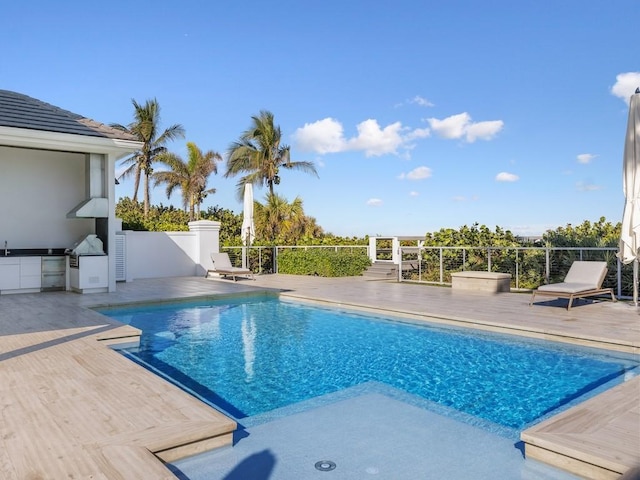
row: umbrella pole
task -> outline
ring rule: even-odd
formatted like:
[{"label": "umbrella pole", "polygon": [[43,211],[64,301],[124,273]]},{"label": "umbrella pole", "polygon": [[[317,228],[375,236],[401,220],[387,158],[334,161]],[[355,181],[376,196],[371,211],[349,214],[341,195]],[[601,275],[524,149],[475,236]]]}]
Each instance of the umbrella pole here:
[{"label": "umbrella pole", "polygon": [[245,246],[242,249],[242,268],[246,269],[247,267],[248,269],[248,246],[250,245],[250,241],[251,229],[247,227],[246,237],[244,242],[243,242]]},{"label": "umbrella pole", "polygon": [[636,258],[633,263],[633,298],[634,306],[638,307],[638,259]]}]

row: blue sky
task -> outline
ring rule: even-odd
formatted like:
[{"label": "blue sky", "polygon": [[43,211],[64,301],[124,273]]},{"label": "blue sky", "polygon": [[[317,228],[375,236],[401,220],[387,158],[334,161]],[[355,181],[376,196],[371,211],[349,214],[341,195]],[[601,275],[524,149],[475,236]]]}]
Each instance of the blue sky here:
[{"label": "blue sky", "polygon": [[[144,1],[83,2],[72,0],[58,2],[28,1],[5,4],[0,21],[0,88],[19,92],[105,123],[129,123],[132,119],[131,98],[141,102],[156,97],[162,108],[162,127],[179,122],[186,128],[186,139],[169,144],[171,150],[186,157],[186,140],[223,154],[263,108],[272,111],[295,160],[314,161],[320,177],[285,171],[277,191],[291,201],[300,195],[306,211],[327,231],[339,235],[419,235],[445,227],[458,228],[475,222],[528,235],[604,216],[615,223],[623,217],[622,156],[629,97],[640,84],[640,58],[637,41],[637,1],[531,1],[325,0],[321,2]],[[223,179],[224,163],[208,185],[217,189],[202,206],[219,205],[240,214],[243,204],[235,198],[236,179]],[[152,191],[152,203],[181,205],[179,191],[168,201],[161,186]],[[132,184],[129,180],[116,188],[117,196],[132,196]],[[256,189],[256,199],[263,200],[267,190]]]}]

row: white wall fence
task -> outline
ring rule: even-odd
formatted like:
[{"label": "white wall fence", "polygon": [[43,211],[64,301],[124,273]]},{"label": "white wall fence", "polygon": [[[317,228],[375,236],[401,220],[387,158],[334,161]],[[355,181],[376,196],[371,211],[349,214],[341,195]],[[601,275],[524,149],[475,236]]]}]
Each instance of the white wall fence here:
[{"label": "white wall fence", "polygon": [[184,276],[204,276],[207,270],[214,267],[209,254],[219,251],[219,238],[220,222],[202,220],[189,223],[189,231],[170,232],[123,231],[116,233],[125,241],[116,241],[117,249],[122,251],[116,251],[118,280],[131,281],[136,279]]}]

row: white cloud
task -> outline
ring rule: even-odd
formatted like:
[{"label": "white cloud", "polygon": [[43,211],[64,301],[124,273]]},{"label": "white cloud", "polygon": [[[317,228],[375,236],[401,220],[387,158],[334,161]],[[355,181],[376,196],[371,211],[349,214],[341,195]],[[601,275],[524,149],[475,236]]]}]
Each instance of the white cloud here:
[{"label": "white cloud", "polygon": [[346,145],[343,135],[343,128],[340,122],[329,117],[312,123],[306,123],[304,127],[298,128],[294,134],[295,141],[300,149],[304,151],[312,151],[320,154],[333,153],[343,151]]},{"label": "white cloud", "polygon": [[419,192],[414,191],[410,191],[412,192],[409,192],[409,196],[414,197],[415,197],[419,196]]},{"label": "white cloud", "polygon": [[412,99],[411,98],[410,103],[419,105],[420,106],[429,107],[433,107],[434,105],[433,103],[426,99],[418,95]]},{"label": "white cloud", "polygon": [[465,112],[460,114],[454,115],[441,120],[434,118],[428,119],[428,122],[433,130],[440,136],[444,138],[451,139],[461,138],[464,134],[465,128],[470,122],[470,117],[468,113]]},{"label": "white cloud", "polygon": [[467,142],[472,143],[478,139],[485,140],[490,140],[502,130],[504,122],[500,120],[477,122],[473,122],[467,111],[459,114],[453,115],[441,120],[434,118],[427,119],[430,126],[433,131],[440,136],[447,139],[459,139],[464,137]]},{"label": "white cloud", "polygon": [[495,180],[501,182],[515,182],[519,180],[519,176],[518,175],[506,172],[501,172],[496,175]]},{"label": "white cloud", "polygon": [[366,157],[375,156],[379,156],[391,153],[397,153],[397,151],[404,141],[401,135],[402,126],[400,122],[396,122],[381,129],[376,119],[369,119],[357,125],[358,136],[348,140],[348,149],[364,151]]},{"label": "white cloud", "polygon": [[403,173],[398,176],[399,179],[420,180],[431,177],[432,173],[431,168],[424,166],[420,166],[407,173]]},{"label": "white cloud", "polygon": [[580,191],[586,191],[584,192],[602,190],[602,186],[583,182],[578,182],[576,185],[577,190]]},{"label": "white cloud", "polygon": [[576,156],[578,163],[585,164],[587,164],[597,157],[597,155],[591,154],[580,154]]},{"label": "white cloud", "polygon": [[473,123],[466,128],[466,138],[467,142],[472,143],[477,139],[486,140],[491,140],[501,131],[504,125],[504,122],[500,120],[488,121]]},{"label": "white cloud", "polygon": [[372,206],[377,207],[382,205],[383,203],[384,202],[380,199],[376,198],[372,198],[368,200],[367,200],[366,204],[370,206]]},{"label": "white cloud", "polygon": [[640,85],[640,72],[625,72],[627,73],[622,73],[616,76],[616,82],[612,88],[611,86],[611,93],[625,101],[628,105],[631,96]]},{"label": "white cloud", "polygon": [[414,146],[411,141],[427,137],[431,134],[429,128],[410,129],[402,126],[401,122],[396,122],[382,128],[375,119],[369,119],[357,124],[357,135],[349,139],[345,138],[342,123],[332,118],[326,118],[315,122],[306,124],[302,127],[297,129],[292,137],[297,147],[304,151],[310,151],[320,154],[335,153],[349,151],[363,151],[367,157],[389,154],[400,155],[400,150],[411,150]]},{"label": "white cloud", "polygon": [[428,128],[419,128],[412,130],[406,135],[404,136],[405,140],[411,140],[429,137],[431,133],[430,129]]}]

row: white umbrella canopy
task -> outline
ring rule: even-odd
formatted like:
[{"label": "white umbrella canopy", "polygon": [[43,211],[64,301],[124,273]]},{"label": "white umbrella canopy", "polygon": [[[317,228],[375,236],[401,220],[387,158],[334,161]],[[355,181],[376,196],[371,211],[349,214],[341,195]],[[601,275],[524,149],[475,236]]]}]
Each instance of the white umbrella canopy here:
[{"label": "white umbrella canopy", "polygon": [[241,233],[242,237],[242,244],[249,247],[253,242],[255,238],[255,231],[253,207],[254,207],[253,190],[251,182],[244,185],[243,220]]},{"label": "white umbrella canopy", "polygon": [[640,245],[640,89],[637,89],[635,94],[631,96],[627,129],[625,140],[623,160],[623,190],[625,197],[625,203],[618,257],[625,265],[635,261],[634,268],[634,304],[638,304],[638,274],[637,263]]}]

